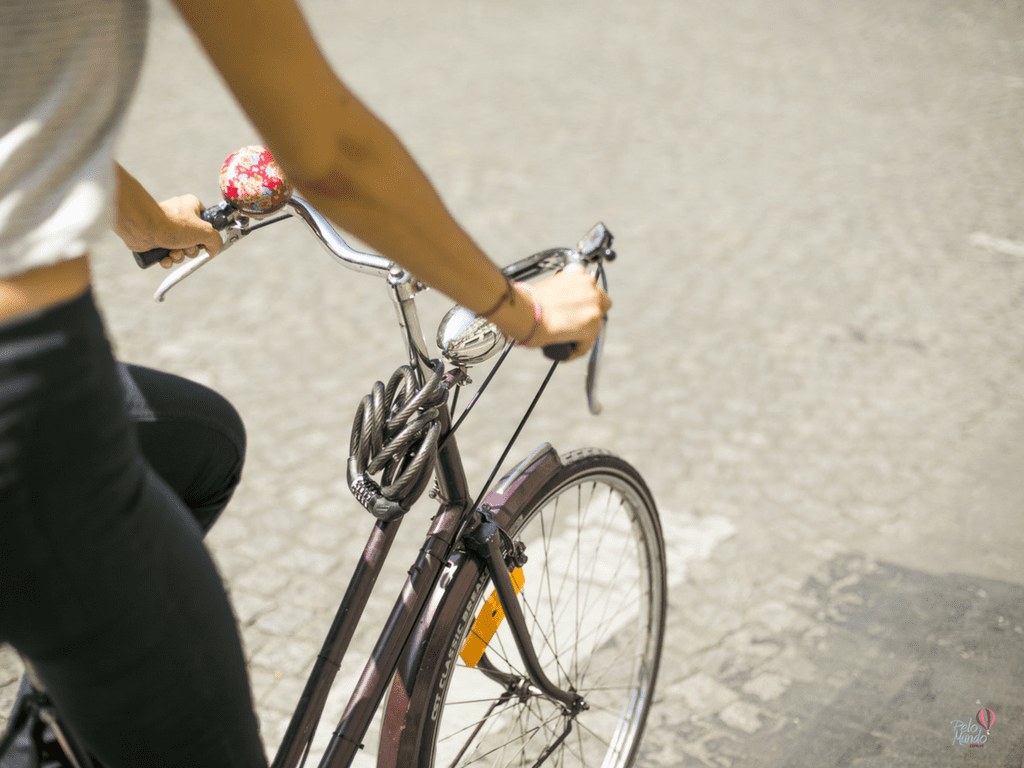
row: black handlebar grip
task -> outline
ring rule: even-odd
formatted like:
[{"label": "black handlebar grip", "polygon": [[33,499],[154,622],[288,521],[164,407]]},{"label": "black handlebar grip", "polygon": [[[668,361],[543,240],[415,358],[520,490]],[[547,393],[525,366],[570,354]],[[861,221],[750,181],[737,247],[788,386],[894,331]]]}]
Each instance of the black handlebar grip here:
[{"label": "black handlebar grip", "polygon": [[169,256],[169,250],[164,248],[157,248],[142,252],[133,252],[136,262],[140,268],[147,268],[159,262],[164,258]]},{"label": "black handlebar grip", "polygon": [[[217,230],[222,230],[230,223],[233,210],[226,202],[206,209],[200,214],[201,218],[209,223]],[[165,248],[155,248],[144,252],[133,252],[136,262],[140,268],[145,269],[159,262],[169,256],[170,250]]]},{"label": "black handlebar grip", "polygon": [[567,342],[565,343],[553,344],[545,346],[543,350],[544,355],[550,359],[556,361],[566,361],[575,351],[577,347],[577,342]]}]

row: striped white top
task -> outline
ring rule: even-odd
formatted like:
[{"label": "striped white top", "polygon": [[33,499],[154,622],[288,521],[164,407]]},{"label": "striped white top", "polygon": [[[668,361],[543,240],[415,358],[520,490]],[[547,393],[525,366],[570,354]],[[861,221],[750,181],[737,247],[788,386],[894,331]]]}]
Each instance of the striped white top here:
[{"label": "striped white top", "polygon": [[112,145],[138,75],[144,51],[148,11],[146,0],[0,0],[0,278],[83,255],[110,224],[114,185]]}]

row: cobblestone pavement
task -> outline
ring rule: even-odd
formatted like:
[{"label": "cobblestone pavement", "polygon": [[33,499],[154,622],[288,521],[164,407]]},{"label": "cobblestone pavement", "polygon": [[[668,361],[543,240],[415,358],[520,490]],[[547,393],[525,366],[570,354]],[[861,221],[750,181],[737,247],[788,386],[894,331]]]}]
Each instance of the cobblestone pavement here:
[{"label": "cobblestone pavement", "polygon": [[[926,0],[678,2],[674,0],[490,3],[448,0],[365,3],[309,0],[304,4],[329,56],[356,90],[393,125],[428,171],[452,209],[497,261],[508,262],[539,248],[570,244],[599,219],[613,229],[620,255],[610,275],[614,300],[600,419],[585,413],[579,366],[566,370],[520,442],[523,452],[547,438],[562,450],[590,444],[612,448],[642,469],[659,502],[670,544],[671,595],[666,655],[642,766],[1020,765],[1024,751],[1024,616],[1022,604],[1024,381],[1024,16],[1018,3]],[[247,420],[251,448],[243,486],[209,540],[238,610],[266,742],[273,751],[371,523],[344,489],[343,466],[354,403],[403,358],[383,287],[327,263],[297,225],[283,224],[223,256],[156,306],[148,298],[160,276],[137,271],[112,235],[96,251],[97,290],[122,358],[188,375],[227,394]],[[218,165],[230,151],[255,139],[172,13],[156,7],[149,62],[122,144],[122,161],[160,198],[190,190],[214,202]],[[521,354],[516,368],[465,432],[470,475],[479,482],[502,446],[491,436],[542,371],[541,360]],[[379,626],[418,544],[420,513],[412,513],[367,620]],[[956,741],[952,720],[969,721],[982,705],[998,715],[981,750]],[[0,651],[0,712],[13,693],[17,664]],[[354,656],[373,643],[369,630],[355,638]],[[437,318],[447,305],[435,297],[427,305]],[[350,682],[359,666],[346,663],[340,677]]]}]

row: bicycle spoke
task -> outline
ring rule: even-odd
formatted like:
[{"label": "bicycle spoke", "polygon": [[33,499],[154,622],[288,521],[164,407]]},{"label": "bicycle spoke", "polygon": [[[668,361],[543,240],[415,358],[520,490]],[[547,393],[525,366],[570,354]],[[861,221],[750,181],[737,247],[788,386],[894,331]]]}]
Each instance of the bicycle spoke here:
[{"label": "bicycle spoke", "polygon": [[501,699],[496,699],[492,697],[490,698],[472,699],[450,700],[446,701],[446,706],[449,707],[463,705],[484,704],[493,702]]},{"label": "bicycle spoke", "polygon": [[[599,690],[603,688],[602,684],[610,673],[620,668],[623,661],[637,656],[638,649],[635,644],[625,644],[620,652],[613,657],[610,661],[604,662],[606,667],[594,680],[588,680],[586,676],[589,674],[589,669],[590,665],[593,661],[593,656],[588,662],[587,668],[580,674],[580,690],[590,691]],[[639,638],[639,630],[633,637]]]},{"label": "bicycle spoke", "polygon": [[546,727],[548,722],[552,722],[557,718],[552,718],[546,722],[543,722],[528,730],[524,730],[519,733],[517,738],[510,739],[500,745],[496,746],[481,754],[476,756],[465,765],[468,765],[477,762],[492,754],[501,750],[503,755],[507,747],[513,746],[517,742],[524,742],[519,749],[520,754],[525,755],[525,743],[528,743],[542,728]]},{"label": "bicycle spoke", "polygon": [[[544,560],[542,573],[548,596],[548,603],[551,613],[550,617],[551,627],[555,624],[554,608],[555,604],[554,598],[551,592],[551,575],[547,565],[551,559],[550,545],[554,535],[548,533],[544,526],[546,516],[543,511],[540,516],[541,520],[544,552]],[[551,515],[551,531],[556,530],[558,515],[558,506],[560,499],[556,498]],[[551,637],[554,647],[558,647],[557,634],[552,630]]]},{"label": "bicycle spoke", "polygon": [[[619,602],[601,601],[600,617],[587,619],[593,628],[584,634],[580,633],[584,622],[583,617],[588,615],[594,610],[590,596],[598,579],[590,576],[587,580],[587,592],[577,608],[580,618],[575,628],[577,641],[575,647],[577,652],[588,646],[590,639],[597,636],[596,631],[604,631],[609,616],[624,615],[624,608],[631,599],[630,590],[619,589],[620,597]],[[561,664],[556,652],[557,644],[557,622],[553,617],[549,627],[545,627],[540,633],[546,648],[554,655],[559,665],[559,670],[566,680],[575,680],[578,688],[582,683],[583,675],[579,668],[578,658],[574,658],[569,666],[571,673]],[[601,578],[618,583],[622,582],[622,573],[627,569],[625,564],[629,562],[629,551],[619,547],[618,560],[614,565],[604,570],[609,572]],[[526,602],[523,607],[533,620],[531,625],[540,628],[539,614],[531,602]],[[606,519],[601,522],[601,531],[598,546],[606,539],[605,535],[611,528],[610,522]],[[549,606],[552,617],[556,614],[554,602],[550,595],[550,580],[543,576],[549,597]],[[583,506],[593,507],[594,501],[590,499]],[[593,560],[592,570],[597,568],[598,560]],[[609,493],[606,505],[610,506],[612,498]],[[617,503],[617,508],[622,506],[621,498]],[[606,511],[605,518],[611,517]],[[536,642],[537,634],[533,636]]]},{"label": "bicycle spoke", "polygon": [[[610,634],[599,634],[606,630],[598,623],[593,630],[579,639],[587,642],[587,646],[592,644],[588,641],[595,636],[604,640],[603,645],[617,638],[620,642],[615,643],[620,647],[615,659],[636,653],[635,640],[639,639],[646,630],[646,621],[639,623],[634,631],[624,638],[622,634],[623,630]],[[593,684],[589,683],[585,684],[591,665],[597,656],[598,643],[594,642],[595,652],[589,656],[587,662],[582,669],[577,670],[576,678],[581,688],[594,688]],[[603,675],[617,667],[606,661],[606,668]],[[597,682],[603,679],[599,677]]]},{"label": "bicycle spoke", "polygon": [[606,747],[610,747],[611,743],[608,739],[592,729],[583,722],[577,721],[581,730],[586,730],[591,736],[591,737],[598,741]]},{"label": "bicycle spoke", "polygon": [[453,738],[458,735],[472,729],[472,732],[453,760],[452,765],[456,765],[468,749],[481,730],[488,724],[488,721],[502,703],[508,703],[499,699],[492,703],[484,717],[477,723],[467,727],[453,734],[448,738]]}]

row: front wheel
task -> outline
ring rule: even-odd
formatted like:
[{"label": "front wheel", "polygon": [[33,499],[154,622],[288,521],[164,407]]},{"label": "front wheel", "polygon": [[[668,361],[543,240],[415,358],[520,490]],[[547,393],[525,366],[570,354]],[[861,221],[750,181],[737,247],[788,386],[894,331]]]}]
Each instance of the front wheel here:
[{"label": "front wheel", "polygon": [[[570,712],[529,683],[508,622],[503,623],[486,567],[464,553],[453,558],[405,664],[394,679],[381,751],[391,754],[400,766],[533,766],[542,760],[553,766],[630,766],[635,758],[653,695],[664,635],[666,584],[663,540],[654,500],[635,468],[611,454],[590,450],[567,455],[553,471],[537,472],[540,484],[523,483],[497,505],[497,521],[513,540],[526,546],[520,600],[535,650],[548,677],[560,688],[576,692],[586,704],[582,711]],[[405,710],[400,722],[393,712]]]}]

